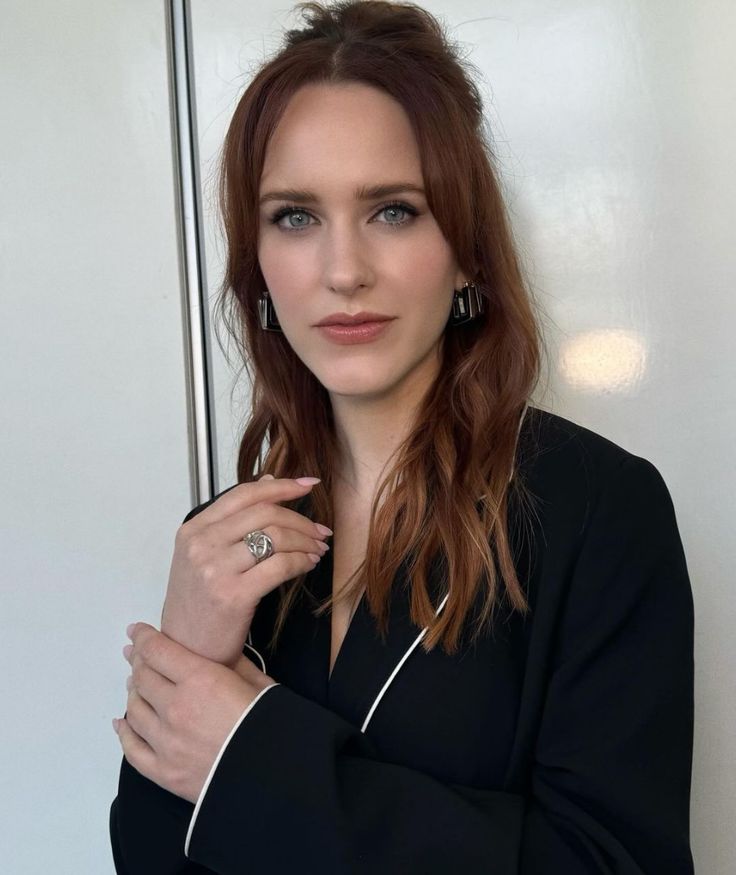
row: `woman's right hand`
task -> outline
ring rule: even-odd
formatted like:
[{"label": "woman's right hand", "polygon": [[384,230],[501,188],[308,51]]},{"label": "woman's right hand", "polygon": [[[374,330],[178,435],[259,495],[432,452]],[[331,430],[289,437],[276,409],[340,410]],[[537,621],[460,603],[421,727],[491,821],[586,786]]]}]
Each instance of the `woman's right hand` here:
[{"label": "woman's right hand", "polygon": [[[317,562],[309,554],[321,556],[329,548],[324,543],[325,536],[310,519],[278,503],[306,495],[313,485],[303,485],[292,479],[262,479],[233,487],[178,529],[161,622],[161,631],[194,652],[233,668],[240,658],[257,605],[264,596],[284,582],[312,569]],[[253,530],[263,530],[273,541],[273,555],[257,563],[243,540],[244,536]]]}]

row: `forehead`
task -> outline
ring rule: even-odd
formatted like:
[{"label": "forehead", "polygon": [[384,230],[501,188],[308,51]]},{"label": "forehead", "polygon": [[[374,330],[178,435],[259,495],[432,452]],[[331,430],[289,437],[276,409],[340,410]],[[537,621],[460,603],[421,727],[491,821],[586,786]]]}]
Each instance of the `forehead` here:
[{"label": "forehead", "polygon": [[288,104],[268,144],[261,181],[261,191],[266,187],[299,185],[306,188],[354,189],[357,184],[372,182],[387,175],[422,185],[420,157],[416,140],[409,119],[401,105],[383,91],[361,83],[342,83],[326,85],[307,85],[298,90]]}]

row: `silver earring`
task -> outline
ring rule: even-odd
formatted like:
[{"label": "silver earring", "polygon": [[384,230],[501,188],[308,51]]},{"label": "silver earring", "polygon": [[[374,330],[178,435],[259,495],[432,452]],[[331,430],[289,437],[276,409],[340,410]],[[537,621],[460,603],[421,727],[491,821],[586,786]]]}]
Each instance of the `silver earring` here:
[{"label": "silver earring", "polygon": [[282,331],[274,308],[267,289],[266,289],[258,300],[259,314],[261,328],[265,330],[278,331]]},{"label": "silver earring", "polygon": [[452,305],[452,310],[448,324],[453,325],[458,325],[463,324],[477,317],[479,314],[484,312],[484,306],[483,297],[478,290],[475,284],[467,281],[460,290],[455,290]]}]

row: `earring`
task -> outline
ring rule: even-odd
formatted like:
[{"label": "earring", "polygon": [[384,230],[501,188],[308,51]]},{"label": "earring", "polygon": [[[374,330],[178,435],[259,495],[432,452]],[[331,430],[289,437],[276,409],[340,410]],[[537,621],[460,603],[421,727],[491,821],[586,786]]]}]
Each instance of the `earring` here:
[{"label": "earring", "polygon": [[467,281],[460,290],[455,290],[452,305],[452,310],[448,324],[453,325],[458,325],[463,324],[475,318],[480,314],[484,312],[484,306],[483,297],[479,292],[475,284]]},{"label": "earring", "polygon": [[274,308],[267,289],[266,289],[258,300],[259,314],[261,328],[265,330],[278,331],[282,331]]}]

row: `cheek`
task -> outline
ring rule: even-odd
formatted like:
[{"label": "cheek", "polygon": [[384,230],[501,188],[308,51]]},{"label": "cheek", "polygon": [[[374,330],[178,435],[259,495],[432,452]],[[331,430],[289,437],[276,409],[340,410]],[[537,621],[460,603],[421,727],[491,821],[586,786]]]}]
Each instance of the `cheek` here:
[{"label": "cheek", "polygon": [[309,295],[307,291],[309,281],[303,252],[295,255],[296,247],[280,246],[269,241],[258,248],[258,259],[265,286],[268,290],[278,317],[284,337],[298,356],[305,364],[309,364],[310,342],[312,338],[309,320],[313,315],[308,308]]},{"label": "cheek", "polygon": [[454,267],[447,257],[438,257],[436,250],[432,253],[428,251],[425,258],[416,261],[411,267],[406,288],[411,289],[402,306],[402,310],[413,313],[415,324],[425,326],[431,331],[445,326],[452,305],[453,285],[455,274]]},{"label": "cheek", "polygon": [[304,254],[299,252],[299,247],[279,245],[277,240],[269,239],[259,247],[258,254],[259,264],[267,286],[276,290],[287,290],[295,285],[299,277],[303,278],[305,273]]},{"label": "cheek", "polygon": [[409,286],[423,296],[433,296],[436,301],[451,298],[456,266],[451,248],[436,224],[428,224],[421,234],[417,235],[398,261],[401,265],[401,271]]}]

